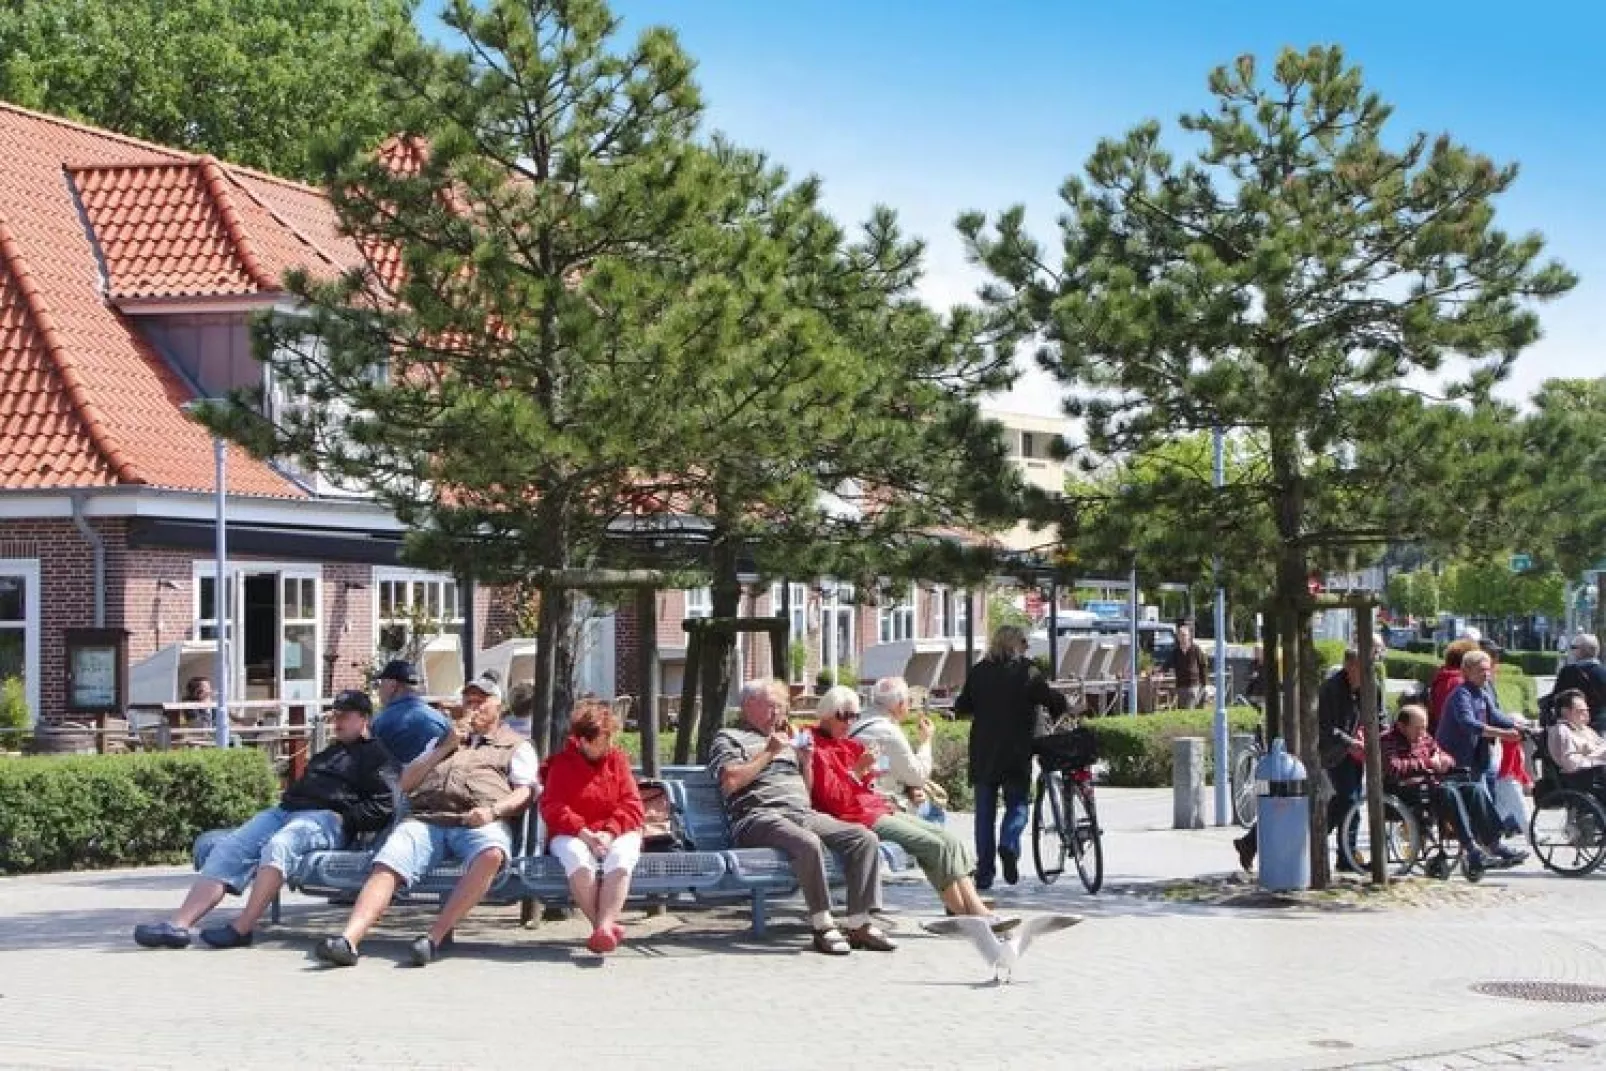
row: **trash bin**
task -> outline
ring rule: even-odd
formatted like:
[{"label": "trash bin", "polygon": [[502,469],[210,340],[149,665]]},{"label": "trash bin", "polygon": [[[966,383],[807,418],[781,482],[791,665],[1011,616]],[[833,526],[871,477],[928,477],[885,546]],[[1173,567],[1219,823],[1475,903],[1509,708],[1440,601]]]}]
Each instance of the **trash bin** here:
[{"label": "trash bin", "polygon": [[1261,888],[1273,891],[1304,890],[1310,886],[1309,818],[1310,795],[1306,769],[1298,758],[1288,753],[1283,740],[1278,737],[1256,767],[1257,831],[1259,862],[1258,882]]}]

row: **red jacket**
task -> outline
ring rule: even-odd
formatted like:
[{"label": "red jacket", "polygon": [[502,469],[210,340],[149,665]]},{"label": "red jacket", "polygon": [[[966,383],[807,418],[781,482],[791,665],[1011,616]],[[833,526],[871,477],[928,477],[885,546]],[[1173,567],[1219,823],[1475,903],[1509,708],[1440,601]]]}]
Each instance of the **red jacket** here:
[{"label": "red jacket", "polygon": [[874,774],[862,782],[852,773],[856,764],[865,752],[864,746],[856,740],[831,738],[816,731],[813,737],[811,803],[814,809],[839,820],[869,827],[878,819],[892,813],[893,807],[890,801],[876,791],[873,786]]},{"label": "red jacket", "polygon": [[593,763],[580,751],[576,740],[571,737],[565,749],[551,758],[547,763],[539,806],[550,835],[574,836],[584,829],[609,833],[615,836],[643,828],[643,807],[628,757],[622,749],[614,748],[599,762]]},{"label": "red jacket", "polygon": [[1397,727],[1392,727],[1381,735],[1379,742],[1383,761],[1384,779],[1387,784],[1411,783],[1438,779],[1444,775],[1434,768],[1434,758],[1440,754],[1445,754],[1432,735],[1425,732],[1412,744]]},{"label": "red jacket", "polygon": [[1463,681],[1463,676],[1459,668],[1453,669],[1442,665],[1438,670],[1430,686],[1428,711],[1429,721],[1429,734],[1435,734],[1447,699]]}]

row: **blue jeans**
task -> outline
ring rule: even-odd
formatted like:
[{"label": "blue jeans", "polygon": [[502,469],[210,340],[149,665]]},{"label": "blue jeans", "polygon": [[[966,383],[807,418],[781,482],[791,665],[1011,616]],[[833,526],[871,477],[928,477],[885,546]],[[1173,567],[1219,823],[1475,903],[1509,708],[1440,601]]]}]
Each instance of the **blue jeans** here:
[{"label": "blue jeans", "polygon": [[[976,879],[979,885],[990,885],[994,877],[996,857],[1000,851],[1018,858],[1020,854],[1020,841],[1027,824],[1029,779],[1001,782],[979,782],[975,784],[975,834],[977,861]],[[1004,813],[1001,830],[997,830],[997,797],[1001,790],[1004,798]]]},{"label": "blue jeans", "polygon": [[294,873],[301,859],[311,852],[338,849],[342,839],[342,820],[335,812],[324,810],[288,811],[276,806],[259,813],[216,845],[203,863],[200,874],[223,884],[229,892],[238,895],[252,882],[259,866],[274,867],[287,876]]}]

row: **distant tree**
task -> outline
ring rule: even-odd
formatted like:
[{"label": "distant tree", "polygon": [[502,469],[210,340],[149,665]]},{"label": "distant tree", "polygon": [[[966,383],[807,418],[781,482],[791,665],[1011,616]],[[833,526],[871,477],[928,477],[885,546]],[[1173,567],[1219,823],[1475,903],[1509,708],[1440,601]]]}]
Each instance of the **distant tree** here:
[{"label": "distant tree", "polygon": [[1386,590],[1387,605],[1396,612],[1414,618],[1435,618],[1440,610],[1440,592],[1438,576],[1430,569],[1422,568],[1408,572],[1398,572],[1390,576]]},{"label": "distant tree", "polygon": [[364,62],[369,48],[383,36],[412,39],[411,0],[22,0],[0,7],[0,99],[190,151],[206,153],[294,178],[316,178],[311,149],[316,137],[341,132],[372,139],[387,133],[388,118],[380,97],[377,74]]},{"label": "distant tree", "polygon": [[[1528,538],[1519,544],[1539,562],[1552,562],[1566,577],[1577,578],[1606,558],[1606,435],[1606,378],[1596,379],[1554,379],[1544,382],[1533,398],[1534,410],[1524,421],[1525,451],[1529,469],[1520,513],[1530,524]],[[1606,634],[1606,574],[1599,574],[1594,629],[1599,634]]]},{"label": "distant tree", "polygon": [[[1264,476],[1219,493],[1217,509],[1196,509],[1204,493],[1197,485],[1178,494],[1213,544],[1238,560],[1259,552],[1275,571],[1268,617],[1278,632],[1267,668],[1299,667],[1284,693],[1279,727],[1315,766],[1317,666],[1306,578],[1325,555],[1376,554],[1390,542],[1482,538],[1478,529],[1503,508],[1519,460],[1511,446],[1510,415],[1482,401],[1540,330],[1532,303],[1562,295],[1575,281],[1559,263],[1543,263],[1540,236],[1511,237],[1494,226],[1494,200],[1515,182],[1516,173],[1443,137],[1384,138],[1390,110],[1335,47],[1282,52],[1266,80],[1248,55],[1210,75],[1213,106],[1180,119],[1195,159],[1180,163],[1153,121],[1097,146],[1083,174],[1065,181],[1059,235],[1046,245],[1031,236],[1018,206],[989,221],[977,212],[959,222],[971,253],[993,276],[984,293],[1010,343],[1039,340],[1038,362],[1069,387],[1068,413],[1085,419],[1090,449],[1106,458],[1141,456],[1178,434],[1221,427],[1265,442]],[[1459,405],[1424,398],[1420,377],[1446,376],[1456,358],[1468,363],[1471,375],[1445,389]],[[1318,808],[1313,811],[1313,880],[1325,885],[1329,867]]]}]

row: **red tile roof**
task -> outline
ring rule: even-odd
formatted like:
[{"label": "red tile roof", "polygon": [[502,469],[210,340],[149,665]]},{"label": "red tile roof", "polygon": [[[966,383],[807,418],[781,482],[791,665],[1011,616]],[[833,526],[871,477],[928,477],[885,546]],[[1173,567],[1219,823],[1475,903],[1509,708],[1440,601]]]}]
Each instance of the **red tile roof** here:
[{"label": "red tile roof", "polygon": [[[193,298],[271,296],[291,266],[323,274],[361,262],[355,246],[340,234],[333,212],[318,190],[0,103],[0,304],[0,489],[91,487],[128,484],[204,491],[213,487],[211,436],[181,412],[193,393],[114,302],[138,298]],[[232,494],[305,497],[300,487],[267,465],[231,447],[228,479]]]}]

